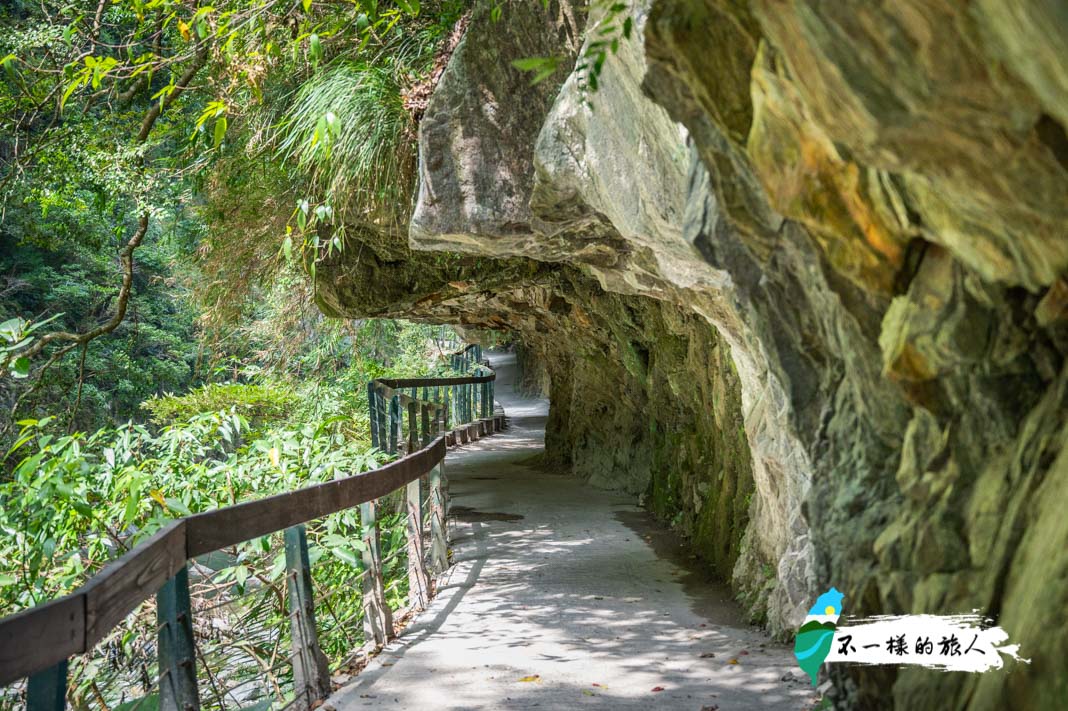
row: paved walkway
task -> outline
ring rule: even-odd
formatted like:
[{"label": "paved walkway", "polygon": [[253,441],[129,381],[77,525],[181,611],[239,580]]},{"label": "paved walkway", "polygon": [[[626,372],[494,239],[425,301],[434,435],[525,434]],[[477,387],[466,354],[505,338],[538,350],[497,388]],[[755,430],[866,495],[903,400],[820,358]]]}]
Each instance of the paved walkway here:
[{"label": "paved walkway", "polygon": [[686,557],[670,534],[660,530],[630,499],[591,488],[575,478],[538,469],[531,460],[542,451],[547,402],[520,398],[512,391],[513,357],[489,354],[498,372],[497,397],[509,416],[509,430],[448,454],[447,465],[455,520],[452,526],[453,567],[447,572],[431,605],[356,678],[327,702],[339,711],[362,709],[686,709],[803,709],[812,704],[813,692],[801,679],[790,650],[741,623],[727,589],[709,582],[686,566]]}]

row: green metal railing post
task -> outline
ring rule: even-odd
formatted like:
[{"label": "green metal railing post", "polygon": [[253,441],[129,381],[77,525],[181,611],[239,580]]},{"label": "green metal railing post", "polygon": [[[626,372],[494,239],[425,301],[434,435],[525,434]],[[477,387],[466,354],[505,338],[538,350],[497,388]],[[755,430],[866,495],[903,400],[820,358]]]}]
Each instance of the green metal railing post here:
[{"label": "green metal railing post", "polygon": [[384,583],[382,573],[379,529],[376,516],[377,500],[360,504],[360,512],[363,543],[362,560],[363,568],[366,573],[362,578],[364,618],[364,636],[366,641],[372,641],[379,646],[386,644],[393,636],[392,614],[385,598]]},{"label": "green metal railing post", "polygon": [[432,438],[430,420],[431,422],[431,407],[428,403],[421,406],[421,422],[422,444],[424,447],[430,444]]},{"label": "green metal railing post", "polygon": [[378,415],[378,425],[380,444],[381,451],[388,451],[389,430],[388,417],[389,417],[387,404],[383,395],[377,392],[376,397],[376,411]]},{"label": "green metal railing post", "polygon": [[381,444],[379,433],[379,420],[377,410],[377,396],[373,382],[369,382],[367,386],[370,423],[370,431],[372,446],[379,449]]},{"label": "green metal railing post", "polygon": [[400,405],[398,396],[394,395],[390,402],[389,415],[389,454],[396,454],[399,440],[400,418]]},{"label": "green metal railing post", "polygon": [[331,690],[328,662],[319,645],[315,612],[314,598],[305,525],[298,525],[285,529],[284,536],[290,621],[293,653],[294,691],[303,709],[310,709],[315,702],[328,697]]},{"label": "green metal railing post", "polygon": [[191,607],[188,583],[188,567],[182,567],[157,593],[159,680],[159,711],[199,711],[199,700],[197,682],[195,649],[193,636]]},{"label": "green metal railing post", "polygon": [[27,686],[26,711],[64,711],[66,704],[66,698],[68,671],[68,660],[65,659],[57,664],[30,677]]},{"label": "green metal railing post", "polygon": [[452,416],[453,398],[453,386],[449,385],[444,388],[445,415],[444,416],[444,427],[447,431],[450,427],[450,423],[454,421]]}]

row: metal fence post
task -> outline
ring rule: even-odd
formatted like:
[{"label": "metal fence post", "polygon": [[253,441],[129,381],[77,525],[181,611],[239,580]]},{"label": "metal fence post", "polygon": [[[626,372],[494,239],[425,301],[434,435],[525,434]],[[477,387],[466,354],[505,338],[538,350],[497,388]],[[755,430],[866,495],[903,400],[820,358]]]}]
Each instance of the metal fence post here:
[{"label": "metal fence post", "polygon": [[448,430],[451,419],[452,395],[452,385],[444,386],[444,429]]},{"label": "metal fence post", "polygon": [[369,382],[367,386],[370,423],[370,427],[371,443],[374,448],[380,448],[381,443],[380,439],[378,426],[379,422],[377,411],[377,396],[375,390],[374,382]]},{"label": "metal fence post", "polygon": [[199,707],[195,651],[187,567],[182,567],[157,593],[158,648],[159,666],[159,711],[197,711]]},{"label": "metal fence post", "polygon": [[429,474],[430,482],[431,510],[431,568],[435,574],[443,572],[448,566],[446,523],[445,496],[442,483],[442,475],[444,467],[444,460],[432,468]]},{"label": "metal fence post", "polygon": [[298,525],[285,529],[284,536],[290,621],[293,653],[294,689],[298,700],[303,695],[303,709],[310,709],[316,701],[327,698],[331,692],[328,661],[319,646],[315,613],[314,598],[305,525]]},{"label": "metal fence post", "polygon": [[421,406],[421,423],[422,445],[424,447],[430,444],[431,440],[431,436],[430,415],[431,407],[428,403]]},{"label": "metal fence post", "polygon": [[389,414],[389,454],[396,454],[399,440],[400,414],[400,410],[399,397],[395,394],[390,401]]},{"label": "metal fence post", "polygon": [[419,610],[425,609],[429,601],[429,579],[426,571],[422,535],[421,480],[417,478],[407,484],[406,498],[407,506],[407,539],[408,557],[409,603],[411,608]]},{"label": "metal fence post", "polygon": [[383,645],[393,638],[392,614],[385,598],[381,561],[379,530],[376,518],[377,500],[360,504],[360,511],[364,549],[362,553],[363,570],[367,573],[363,576],[364,640],[373,640],[377,646]]},{"label": "metal fence post", "polygon": [[378,418],[378,425],[380,449],[383,451],[388,451],[389,430],[388,415],[388,408],[384,396],[380,393],[376,393],[376,410]]},{"label": "metal fence post", "polygon": [[66,698],[68,671],[68,659],[63,661],[30,677],[27,686],[27,711],[64,711],[66,704]]},{"label": "metal fence post", "polygon": [[418,429],[417,405],[415,401],[410,401],[407,406],[408,416],[408,453],[413,453],[420,448],[420,439]]}]

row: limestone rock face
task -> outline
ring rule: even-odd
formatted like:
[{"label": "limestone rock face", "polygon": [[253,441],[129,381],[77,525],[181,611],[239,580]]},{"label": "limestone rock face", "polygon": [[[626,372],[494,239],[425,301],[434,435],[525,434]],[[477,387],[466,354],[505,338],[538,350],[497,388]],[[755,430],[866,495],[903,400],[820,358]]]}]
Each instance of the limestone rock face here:
[{"label": "limestone rock face", "polygon": [[541,125],[541,120],[554,98],[559,83],[551,80],[534,85],[514,79],[519,72],[509,64],[511,60],[527,57],[560,57],[570,67],[581,40],[584,19],[578,1],[564,0],[546,9],[539,3],[511,3],[506,20],[492,22],[488,3],[478,5],[464,38],[457,47],[429,103],[420,126],[420,176],[417,206],[410,225],[414,246],[432,249],[442,235],[460,242],[482,234],[505,235],[528,233],[530,220],[529,195],[532,180],[530,146]]},{"label": "limestone rock face", "polygon": [[[407,250],[346,251],[319,270],[320,301],[333,313],[406,316],[516,332],[529,385],[552,396],[546,456],[598,485],[630,492],[685,534],[713,569],[729,578],[754,615],[776,633],[791,634],[816,593],[834,584],[851,614],[984,611],[1006,629],[1033,663],[1002,674],[960,675],[836,666],[831,697],[841,708],[1059,708],[1068,696],[1064,666],[1068,601],[1068,533],[1058,506],[1068,491],[1065,443],[1068,413],[1068,14],[1059,0],[978,1],[650,0],[633,3],[633,36],[605,58],[597,92],[591,94],[580,29],[593,36],[603,19],[567,3],[517,3],[497,26],[477,16],[447,69],[422,125],[420,194]],[[558,56],[562,71],[534,88],[510,60],[530,56]]]}]

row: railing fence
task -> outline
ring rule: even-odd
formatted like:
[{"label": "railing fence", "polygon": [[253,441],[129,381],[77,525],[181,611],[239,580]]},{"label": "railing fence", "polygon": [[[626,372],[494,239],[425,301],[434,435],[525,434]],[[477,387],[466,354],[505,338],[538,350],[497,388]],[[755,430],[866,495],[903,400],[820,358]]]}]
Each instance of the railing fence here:
[{"label": "railing fence", "polygon": [[[24,690],[29,711],[61,711],[66,705],[68,658],[88,652],[145,600],[155,596],[157,672],[155,685],[146,667],[146,689],[156,686],[160,711],[197,711],[201,705],[197,662],[208,663],[196,645],[190,590],[190,559],[283,530],[290,652],[279,664],[291,663],[294,695],[286,707],[308,709],[331,692],[329,661],[321,649],[306,523],[359,505],[362,543],[360,554],[364,640],[380,647],[393,637],[393,620],[385,586],[379,522],[379,498],[403,488],[409,608],[416,610],[425,608],[432,594],[430,573],[439,573],[447,567],[447,481],[444,470],[445,449],[503,429],[505,416],[494,411],[493,386],[495,375],[483,360],[480,346],[470,346],[448,358],[457,372],[474,374],[451,378],[381,379],[367,384],[373,446],[404,457],[373,471],[173,521],[149,539],[116,560],[72,594],[0,620],[0,686],[29,677]],[[222,695],[208,669],[211,691],[222,705]]]}]

